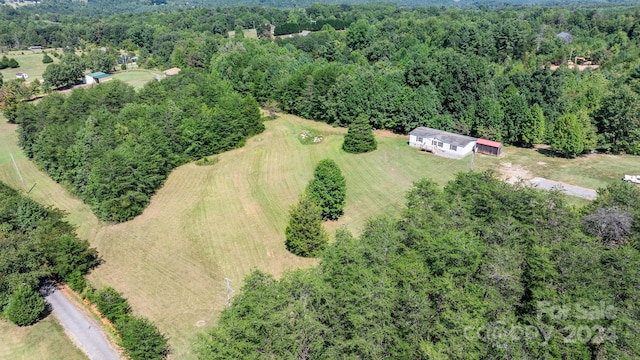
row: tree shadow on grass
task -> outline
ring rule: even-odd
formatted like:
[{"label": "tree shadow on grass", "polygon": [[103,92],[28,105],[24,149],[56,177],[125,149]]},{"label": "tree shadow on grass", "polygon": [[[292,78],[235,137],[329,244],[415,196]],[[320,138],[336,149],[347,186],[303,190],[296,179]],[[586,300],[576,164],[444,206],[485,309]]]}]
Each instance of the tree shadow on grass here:
[{"label": "tree shadow on grass", "polygon": [[560,153],[548,148],[540,148],[536,149],[537,152],[546,157],[566,159],[567,157]]}]

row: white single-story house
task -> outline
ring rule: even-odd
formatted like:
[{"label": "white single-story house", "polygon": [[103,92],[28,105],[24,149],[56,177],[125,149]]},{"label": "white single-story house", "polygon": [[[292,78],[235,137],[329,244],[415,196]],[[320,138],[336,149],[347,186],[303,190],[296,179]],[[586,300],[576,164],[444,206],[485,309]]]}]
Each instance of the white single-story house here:
[{"label": "white single-story house", "polygon": [[84,80],[85,84],[95,84],[105,82],[113,79],[112,78],[111,75],[101,72],[96,72],[85,75]]},{"label": "white single-story house", "polygon": [[476,138],[425,127],[418,127],[410,132],[409,145],[442,156],[456,158],[463,158],[474,150],[476,146]]},{"label": "white single-story house", "polygon": [[19,72],[17,73],[16,74],[16,78],[19,79],[28,79],[28,74],[23,72]]}]

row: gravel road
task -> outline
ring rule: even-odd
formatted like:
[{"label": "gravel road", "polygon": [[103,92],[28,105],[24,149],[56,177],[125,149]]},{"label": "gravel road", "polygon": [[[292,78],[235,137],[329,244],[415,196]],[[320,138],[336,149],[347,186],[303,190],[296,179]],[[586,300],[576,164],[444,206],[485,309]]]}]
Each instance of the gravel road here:
[{"label": "gravel road", "polygon": [[57,318],[64,328],[66,333],[72,341],[77,346],[91,359],[100,360],[121,360],[121,358],[108,340],[101,325],[95,320],[90,317],[71,300],[60,290],[51,284],[44,287],[41,291],[46,301],[50,304],[53,315]]},{"label": "gravel road", "polygon": [[595,190],[572,185],[566,184],[564,183],[537,177],[527,181],[536,187],[543,189],[550,190],[556,187],[561,189],[566,194],[583,198],[590,200],[595,200],[597,197],[597,193]]}]

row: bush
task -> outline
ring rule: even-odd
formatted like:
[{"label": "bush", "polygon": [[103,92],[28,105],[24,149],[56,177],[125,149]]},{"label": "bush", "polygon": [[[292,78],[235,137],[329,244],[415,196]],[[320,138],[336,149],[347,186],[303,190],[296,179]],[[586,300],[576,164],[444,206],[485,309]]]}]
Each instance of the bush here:
[{"label": "bush", "polygon": [[52,63],[53,61],[53,60],[46,52],[42,54],[44,55],[43,56],[42,63],[47,64]]},{"label": "bush", "polygon": [[46,305],[42,297],[35,291],[31,287],[22,285],[16,290],[11,297],[8,304],[5,309],[5,313],[8,319],[17,325],[22,326],[32,325],[40,319],[46,308]]},{"label": "bush", "polygon": [[98,309],[104,317],[113,322],[123,318],[130,313],[131,309],[126,299],[121,294],[111,287],[106,287],[96,292],[91,300],[94,302]]},{"label": "bush", "polygon": [[145,318],[127,316],[122,318],[116,323],[116,327],[121,337],[120,344],[132,360],[146,360],[165,359],[170,351],[167,338],[159,331],[155,325]]},{"label": "bush", "polygon": [[350,125],[347,133],[344,138],[343,150],[350,153],[366,153],[377,149],[377,144],[368,118],[363,115],[359,115]]}]

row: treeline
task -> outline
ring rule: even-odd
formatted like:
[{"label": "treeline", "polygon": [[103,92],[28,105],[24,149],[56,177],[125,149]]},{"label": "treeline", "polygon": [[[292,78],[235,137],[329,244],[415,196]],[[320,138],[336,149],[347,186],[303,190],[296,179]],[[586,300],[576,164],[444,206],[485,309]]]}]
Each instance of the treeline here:
[{"label": "treeline", "polygon": [[[600,9],[510,8],[495,10],[477,10],[446,8],[426,8],[406,9],[390,5],[378,4],[358,6],[313,5],[303,11],[260,8],[197,9],[148,15],[141,21],[140,14],[66,23],[38,20],[25,13],[15,18],[7,17],[7,32],[0,31],[0,40],[11,46],[28,43],[24,40],[84,48],[96,44],[125,49],[138,55],[139,66],[168,68],[172,66],[201,69],[229,81],[235,90],[244,95],[252,94],[259,103],[277,105],[281,110],[336,125],[347,126],[360,115],[366,116],[374,127],[405,133],[418,126],[427,126],[522,146],[547,143],[563,156],[572,156],[596,150],[618,153],[640,154],[640,66],[636,60],[640,55],[640,7]],[[262,36],[268,23],[291,27],[314,23],[322,29],[307,35],[275,40],[225,39],[228,29],[258,27]],[[577,71],[566,66],[569,61],[600,66],[597,70]],[[333,21],[349,24],[347,31],[338,31],[328,24]],[[570,37],[559,37],[562,32],[570,33]]]},{"label": "treeline", "polygon": [[242,146],[248,137],[263,131],[264,127],[257,103],[251,96],[244,97],[233,91],[229,85],[218,77],[195,71],[184,71],[177,75],[158,82],[151,82],[137,93],[130,86],[115,80],[87,89],[74,90],[70,95],[52,94],[45,97],[37,104],[20,103],[14,119],[19,125],[20,145],[28,157],[32,159],[55,180],[64,185],[90,205],[97,216],[102,220],[120,222],[129,220],[141,213],[149,201],[150,196],[162,185],[172,169],[186,162]]},{"label": "treeline", "polygon": [[304,30],[314,31],[318,31],[322,29],[325,25],[328,25],[336,30],[343,30],[348,27],[349,23],[350,22],[342,20],[336,19],[329,19],[325,20],[321,20],[312,22],[292,23],[288,22],[279,26],[274,29],[274,36],[298,33]]},{"label": "treeline", "polygon": [[30,325],[38,321],[45,311],[45,303],[37,292],[47,279],[57,279],[84,286],[84,275],[99,264],[99,257],[95,249],[89,247],[88,243],[77,238],[74,227],[62,219],[65,215],[62,211],[51,208],[45,208],[0,182],[0,316],[4,315],[19,326]]},{"label": "treeline", "polygon": [[223,311],[217,326],[200,337],[197,350],[200,359],[259,358],[430,358],[438,359],[525,358],[567,359],[637,358],[640,354],[637,329],[640,324],[640,314],[636,305],[640,298],[639,269],[633,265],[640,262],[640,190],[632,184],[620,183],[601,190],[596,201],[581,209],[566,205],[563,194],[507,184],[486,173],[460,173],[442,189],[430,180],[418,181],[408,193],[406,208],[399,219],[385,217],[369,220],[358,239],[345,230],[337,230],[335,243],[324,250],[319,267],[286,274],[279,280],[258,270],[248,276],[242,290],[233,300],[232,306]]},{"label": "treeline", "polygon": [[[546,142],[563,155],[571,156],[597,149],[617,153],[640,154],[640,100],[636,75],[640,68],[633,60],[640,51],[640,18],[637,11],[625,14],[578,11],[569,13],[556,10],[476,12],[453,10],[424,9],[396,14],[380,11],[376,20],[361,19],[351,24],[346,32],[338,32],[328,27],[307,36],[279,39],[273,45],[246,41],[212,58],[212,69],[231,81],[239,92],[252,94],[261,102],[276,102],[283,111],[345,127],[361,114],[367,115],[374,127],[406,133],[417,126],[427,126],[522,146]],[[584,56],[601,67],[597,70],[573,71],[566,66],[571,53]],[[570,44],[563,42],[557,35],[562,30],[572,31],[574,41]],[[555,70],[550,69],[555,64],[564,65]]]}]

